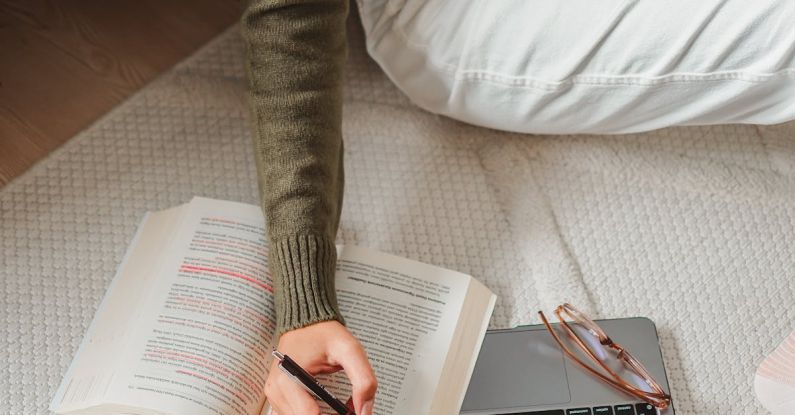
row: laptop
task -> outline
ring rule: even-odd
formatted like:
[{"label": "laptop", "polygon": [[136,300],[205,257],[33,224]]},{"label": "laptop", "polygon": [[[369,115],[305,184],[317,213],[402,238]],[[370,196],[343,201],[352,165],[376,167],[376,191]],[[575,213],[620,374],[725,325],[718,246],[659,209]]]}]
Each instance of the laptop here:
[{"label": "laptop", "polygon": [[[601,381],[564,355],[555,341],[543,325],[523,326],[512,329],[487,331],[460,413],[466,415],[675,415],[673,403],[667,409],[659,411],[654,407]],[[646,318],[637,317],[596,321],[613,340],[623,346],[642,363],[666,393],[670,392],[656,328],[653,322]],[[613,363],[610,367],[625,378],[634,380],[633,384],[642,385],[643,381],[614,359],[604,359]],[[581,339],[594,338],[589,333],[581,333]]]}]

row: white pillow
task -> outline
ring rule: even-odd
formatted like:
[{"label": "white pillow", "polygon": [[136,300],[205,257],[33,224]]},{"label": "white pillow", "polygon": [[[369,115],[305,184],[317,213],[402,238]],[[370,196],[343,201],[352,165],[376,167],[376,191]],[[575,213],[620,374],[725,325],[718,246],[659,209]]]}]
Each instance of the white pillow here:
[{"label": "white pillow", "polygon": [[421,108],[477,125],[527,133],[618,133],[648,130],[674,125],[738,123],[772,124],[795,119],[795,14],[795,0],[722,1],[658,0],[569,0],[565,1],[531,0],[358,0],[369,52],[398,87]]}]

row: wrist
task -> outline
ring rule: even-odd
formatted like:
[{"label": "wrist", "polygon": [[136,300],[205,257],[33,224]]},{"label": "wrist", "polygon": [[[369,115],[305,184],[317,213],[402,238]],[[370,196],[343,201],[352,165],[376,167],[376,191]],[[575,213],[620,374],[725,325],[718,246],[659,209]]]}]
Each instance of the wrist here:
[{"label": "wrist", "polygon": [[277,320],[276,329],[277,336],[284,332],[322,321],[334,320],[344,323],[338,308],[334,282],[336,262],[336,246],[331,239],[322,235],[302,234],[284,237],[271,242],[269,263],[273,274],[275,291],[274,296]]}]

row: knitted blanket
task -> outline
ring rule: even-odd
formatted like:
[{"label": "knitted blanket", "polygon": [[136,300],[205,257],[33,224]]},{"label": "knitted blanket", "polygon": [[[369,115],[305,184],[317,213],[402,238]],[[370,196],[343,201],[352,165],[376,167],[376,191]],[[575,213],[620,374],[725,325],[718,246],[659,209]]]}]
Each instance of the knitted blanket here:
[{"label": "knitted blanket", "polygon": [[[367,57],[359,27],[352,26],[344,116],[346,187],[339,242],[354,243],[468,273],[483,281],[500,297],[490,326],[497,328],[536,322],[535,312],[568,300],[600,317],[648,316],[657,324],[678,414],[764,413],[752,394],[754,367],[794,328],[795,306],[795,123],[773,127],[727,126],[670,129],[624,136],[523,136],[469,126],[416,109]],[[0,191],[0,409],[9,414],[47,413],[47,407],[144,213],[184,203],[196,195],[258,204],[257,187],[246,101],[242,43],[237,28],[233,28],[138,93]]]}]

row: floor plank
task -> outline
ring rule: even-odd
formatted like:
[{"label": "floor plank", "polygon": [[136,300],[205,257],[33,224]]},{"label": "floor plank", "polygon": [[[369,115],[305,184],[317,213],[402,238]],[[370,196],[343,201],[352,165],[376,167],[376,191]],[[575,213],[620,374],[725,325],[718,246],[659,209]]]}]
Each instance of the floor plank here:
[{"label": "floor plank", "polygon": [[237,20],[241,7],[237,0],[72,0],[0,0],[0,186],[4,185],[161,73],[187,56]]}]

